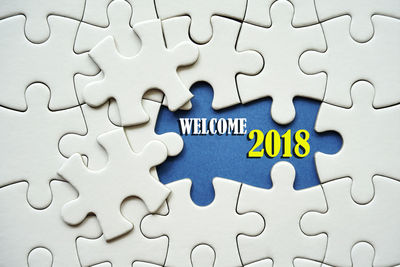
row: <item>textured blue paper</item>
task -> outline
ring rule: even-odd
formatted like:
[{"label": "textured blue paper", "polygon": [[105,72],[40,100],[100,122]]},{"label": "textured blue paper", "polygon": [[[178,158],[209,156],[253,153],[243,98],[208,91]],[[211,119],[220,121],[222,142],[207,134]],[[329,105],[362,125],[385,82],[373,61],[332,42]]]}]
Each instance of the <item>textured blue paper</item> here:
[{"label": "textured blue paper", "polygon": [[[265,133],[274,128],[282,135],[290,128],[293,136],[298,129],[306,129],[310,134],[309,142],[311,149],[310,154],[304,158],[281,158],[282,151],[277,157],[247,158],[247,153],[254,144],[254,140],[248,141],[247,135],[241,136],[228,135],[182,136],[184,143],[184,148],[181,154],[175,157],[169,157],[166,162],[157,168],[161,182],[166,183],[185,178],[190,178],[193,183],[191,193],[193,201],[199,205],[206,205],[212,202],[214,195],[213,187],[211,182],[214,177],[221,177],[268,189],[272,186],[270,175],[271,167],[280,160],[288,161],[295,166],[296,172],[295,189],[300,189],[320,184],[315,166],[314,157],[315,152],[319,151],[331,154],[336,153],[342,145],[342,140],[339,134],[331,132],[321,134],[314,132],[314,126],[320,102],[302,98],[296,98],[294,102],[296,109],[296,118],[291,124],[284,126],[275,123],[270,116],[271,99],[263,99],[244,105],[240,104],[217,112],[211,108],[213,94],[212,89],[207,83],[198,83],[192,87],[191,91],[195,95],[192,100],[193,108],[189,111],[178,111],[173,113],[163,106],[160,111],[156,128],[156,133],[173,132],[180,134],[179,118],[247,118],[247,130],[260,129]],[[296,143],[292,141],[292,148]]]}]

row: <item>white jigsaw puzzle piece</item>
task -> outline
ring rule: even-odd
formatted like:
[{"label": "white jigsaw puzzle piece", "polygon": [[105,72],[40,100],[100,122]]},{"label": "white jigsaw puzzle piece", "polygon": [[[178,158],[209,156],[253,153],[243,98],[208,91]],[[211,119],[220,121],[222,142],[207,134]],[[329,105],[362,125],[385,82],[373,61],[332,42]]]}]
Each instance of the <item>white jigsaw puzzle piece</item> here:
[{"label": "white jigsaw puzzle piece", "polygon": [[316,121],[315,128],[316,132],[322,132],[332,130],[336,131],[343,137],[343,143],[342,147],[338,153],[332,155],[319,152],[315,153],[315,161],[319,178],[322,183],[348,176],[352,179],[353,183],[351,194],[354,200],[361,204],[369,202],[374,197],[374,189],[372,181],[372,177],[377,174],[395,179],[400,180],[400,167],[398,155],[400,154],[400,142],[398,141],[400,134],[400,126],[399,122],[400,114],[400,105],[397,105],[385,108],[375,109],[372,105],[374,94],[374,89],[372,85],[365,81],[361,81],[354,84],[351,92],[353,101],[353,106],[349,109],[343,108],[325,103],[321,105]]},{"label": "white jigsaw puzzle piece", "polygon": [[[236,83],[236,75],[240,73],[248,75],[255,75],[262,69],[263,63],[262,57],[254,51],[248,51],[238,52],[235,47],[241,24],[233,20],[217,16],[211,17],[211,23],[213,27],[213,35],[210,41],[202,45],[198,45],[199,51],[199,58],[192,66],[183,67],[178,69],[178,73],[184,84],[188,87],[199,81],[205,81],[210,84],[214,92],[214,97],[212,103],[212,107],[217,110],[229,107],[240,103]],[[173,18],[163,21],[163,28],[166,40],[167,47],[172,48],[184,41],[191,41],[188,34],[190,22],[190,18],[184,15],[183,17]]]},{"label": "white jigsaw puzzle piece", "polygon": [[189,65],[196,61],[198,56],[198,48],[193,44],[185,41],[173,49],[167,49],[164,43],[161,26],[161,21],[157,20],[151,20],[134,25],[134,29],[142,41],[142,46],[140,51],[135,57],[125,57],[118,53],[114,41],[112,37],[107,37],[88,53],[100,67],[104,73],[104,79],[100,81],[91,83],[86,87],[83,94],[85,102],[92,106],[98,106],[104,103],[111,98],[115,99],[117,103],[121,118],[121,122],[123,126],[137,125],[145,122],[149,120],[149,116],[145,113],[141,104],[142,97],[146,91],[156,88],[164,92],[168,100],[168,106],[171,111],[176,110],[190,100],[193,95],[190,93],[189,89],[184,86],[177,73],[178,66]]},{"label": "white jigsaw puzzle piece", "polygon": [[214,178],[213,182],[215,193],[215,197],[213,202],[207,206],[199,206],[193,203],[190,196],[191,179],[184,179],[168,184],[172,192],[167,200],[169,211],[168,215],[149,215],[142,220],[141,229],[145,236],[152,237],[157,237],[165,235],[169,237],[169,245],[167,257],[166,266],[191,266],[191,253],[194,247],[200,244],[206,244],[211,246],[215,252],[216,256],[214,266],[237,266],[242,264],[239,256],[236,239],[238,234],[257,235],[263,230],[264,226],[263,220],[259,214],[252,212],[244,214],[238,214],[236,211],[236,204],[241,184],[233,181],[221,178]]},{"label": "white jigsaw puzzle piece", "polygon": [[373,16],[372,21],[374,23],[375,31],[373,38],[369,41],[365,43],[359,43],[353,40],[350,35],[349,30],[351,19],[349,16],[343,16],[322,23],[327,44],[328,49],[324,53],[320,53],[313,51],[304,53],[300,59],[300,67],[307,73],[325,72],[327,75],[327,82],[324,102],[343,107],[350,107],[352,103],[350,95],[350,89],[353,84],[360,80],[367,80],[373,84],[376,90],[373,103],[374,107],[379,108],[389,106],[395,104],[400,103],[400,92],[399,88],[400,80],[400,55],[399,51],[400,43],[400,20],[388,17],[380,16]]},{"label": "white jigsaw puzzle piece", "polygon": [[387,0],[383,1],[377,0],[370,0],[366,1],[362,0],[341,0],[337,1],[325,0],[315,0],[315,4],[319,18],[323,21],[344,15],[351,15],[351,21],[350,28],[348,29],[353,39],[359,42],[364,42],[369,40],[374,34],[374,24],[371,18],[374,15],[379,15],[388,16],[400,19],[400,1],[396,0]]},{"label": "white jigsaw puzzle piece", "polygon": [[323,212],[327,209],[323,191],[321,186],[317,186],[301,190],[295,190],[293,186],[295,178],[295,169],[290,163],[282,161],[275,164],[271,170],[272,188],[268,190],[247,185],[243,185],[239,195],[238,208],[238,213],[251,212],[256,212],[262,215],[265,221],[266,227],[261,235],[254,237],[238,236],[238,246],[243,263],[250,263],[261,259],[270,258],[273,260],[274,266],[292,266],[293,259],[300,256],[307,258],[322,261],[325,251],[327,239],[325,235],[312,236],[308,236],[303,233],[300,228],[300,218],[308,211],[318,211]]},{"label": "white jigsaw puzzle piece", "polygon": [[287,1],[276,1],[271,8],[272,25],[269,29],[244,23],[239,36],[237,47],[239,51],[248,50],[254,50],[259,52],[263,56],[265,64],[262,70],[259,74],[254,76],[238,75],[237,79],[239,94],[243,104],[265,97],[271,97],[273,101],[271,108],[271,115],[275,122],[282,124],[289,124],[295,117],[295,109],[292,101],[294,97],[299,96],[320,100],[324,97],[326,79],[324,74],[308,75],[303,72],[299,67],[298,60],[301,54],[307,50],[312,49],[323,52],[326,47],[321,25],[316,25],[300,28],[294,28],[291,23],[293,12],[293,7],[291,3]]},{"label": "white jigsaw puzzle piece", "polygon": [[155,0],[157,12],[160,19],[166,19],[179,16],[188,15],[191,19],[191,23],[189,31],[191,39],[196,43],[203,44],[211,40],[213,33],[213,28],[211,24],[211,16],[216,15],[238,20],[243,20],[245,12],[247,0],[218,0],[220,1],[208,0],[199,1],[195,0],[177,0],[173,1],[167,0]]},{"label": "white jigsaw puzzle piece", "polygon": [[28,181],[29,187],[27,198],[30,204],[36,208],[44,208],[50,204],[52,198],[52,194],[49,185],[50,181],[54,179],[63,179],[57,175],[57,171],[66,160],[61,154],[58,148],[58,144],[60,139],[64,134],[69,133],[84,134],[85,130],[84,119],[80,108],[76,107],[69,109],[57,111],[49,111],[48,106],[50,95],[49,88],[43,84],[39,83],[35,83],[28,87],[26,91],[26,100],[28,107],[25,112],[21,112],[4,108],[0,108],[0,121],[6,126],[0,132],[0,144],[1,150],[0,155],[1,165],[5,167],[0,168],[0,187],[21,181]]},{"label": "white jigsaw puzzle piece", "polygon": [[[320,233],[327,233],[328,237],[328,244],[324,262],[336,266],[352,266],[351,251],[354,245],[362,240],[372,245],[375,251],[375,255],[373,266],[392,266],[400,262],[400,232],[398,229],[400,222],[400,209],[398,204],[400,201],[400,182],[383,176],[374,176],[375,195],[372,201],[364,205],[360,205],[353,201],[351,197],[351,179],[344,178],[326,183],[322,185],[325,193],[328,205],[328,209],[327,213],[310,212],[304,215],[301,221],[301,227],[304,232],[312,235]],[[355,256],[359,255],[357,247],[353,254]]]},{"label": "white jigsaw puzzle piece", "polygon": [[0,212],[2,215],[0,222],[0,266],[26,266],[29,261],[30,267],[43,267],[47,265],[34,265],[36,264],[48,262],[48,255],[43,255],[43,251],[35,249],[30,255],[27,261],[29,252],[38,247],[45,247],[51,252],[50,257],[52,257],[52,266],[81,267],[77,254],[75,241],[80,236],[84,236],[90,238],[96,238],[101,234],[100,229],[94,218],[92,217],[82,224],[74,227],[68,225],[61,219],[61,209],[64,204],[77,196],[76,191],[67,183],[60,181],[53,181],[50,185],[54,196],[51,205],[45,209],[38,210],[31,207],[26,200],[26,196],[28,184],[24,182],[11,185],[0,189]]},{"label": "white jigsaw puzzle piece", "polygon": [[161,237],[157,239],[151,239],[144,237],[140,229],[140,223],[143,217],[147,215],[148,213],[147,209],[143,202],[136,198],[125,201],[122,205],[121,212],[134,226],[134,230],[119,238],[108,243],[103,236],[97,239],[93,239],[79,238],[77,242],[79,257],[83,266],[92,266],[106,261],[111,263],[113,267],[131,266],[133,262],[140,261],[163,265],[166,257],[168,244],[168,237]]},{"label": "white jigsaw puzzle piece", "polygon": [[[244,21],[248,23],[264,27],[270,27],[272,23],[270,15],[270,11],[271,5],[277,0],[248,0],[245,18]],[[317,14],[313,0],[288,0],[293,4],[294,8],[294,13],[292,21],[292,25],[295,27],[307,26],[318,23],[318,19]]]},{"label": "white jigsaw puzzle piece", "polygon": [[143,200],[148,210],[154,212],[158,210],[169,194],[170,190],[152,177],[150,174],[150,168],[160,164],[167,158],[167,150],[164,144],[158,141],[153,141],[146,145],[140,153],[134,153],[130,146],[122,128],[102,134],[98,137],[98,141],[108,153],[108,161],[105,167],[99,170],[90,170],[84,164],[80,155],[76,153],[66,161],[59,171],[59,174],[76,188],[79,193],[79,197],[74,200],[69,202],[63,207],[62,214],[65,221],[72,225],[76,225],[80,223],[91,213],[95,214],[103,231],[105,239],[108,241],[120,236],[132,230],[133,225],[121,213],[120,207],[123,200],[131,196],[136,196]]},{"label": "white jigsaw puzzle piece", "polygon": [[78,21],[82,18],[85,2],[85,0],[37,0],[33,1],[19,0],[0,0],[0,19],[21,14],[26,18],[26,22],[24,29],[26,36],[32,43],[41,43],[50,37],[50,32],[54,30],[49,25],[48,19],[50,15],[55,15],[74,19]]},{"label": "white jigsaw puzzle piece", "polygon": [[119,128],[110,121],[108,115],[108,105],[107,103],[97,108],[93,108],[87,105],[82,105],[82,109],[86,124],[87,130],[85,135],[72,134],[67,134],[61,138],[59,145],[61,153],[66,157],[71,157],[74,153],[78,153],[87,157],[88,159],[88,167],[93,170],[101,169],[106,165],[108,158],[107,154],[103,147],[97,142],[97,138],[102,134]]},{"label": "white jigsaw puzzle piece", "polygon": [[30,42],[25,38],[24,31],[25,18],[22,16],[16,16],[5,19],[0,22],[0,31],[5,38],[0,38],[0,82],[2,86],[0,93],[0,105],[18,110],[22,110],[26,109],[26,103],[24,97],[25,90],[31,84],[35,82],[43,82],[50,88],[52,96],[48,107],[52,110],[58,110],[72,107],[77,105],[75,92],[73,78],[76,73],[82,73],[88,75],[95,75],[99,70],[89,57],[87,53],[79,55],[74,53],[73,48],[76,32],[79,22],[69,19],[61,17],[51,16],[48,19],[51,30],[50,38],[45,42],[40,44],[34,44]]}]

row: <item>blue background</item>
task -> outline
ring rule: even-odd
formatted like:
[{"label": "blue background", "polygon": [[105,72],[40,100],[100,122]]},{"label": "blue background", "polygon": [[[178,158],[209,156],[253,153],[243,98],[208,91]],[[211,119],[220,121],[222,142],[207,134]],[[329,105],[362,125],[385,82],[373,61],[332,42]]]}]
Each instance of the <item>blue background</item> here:
[{"label": "blue background", "polygon": [[[281,158],[282,151],[274,158],[269,158],[265,156],[261,158],[247,158],[248,151],[253,147],[255,139],[249,141],[246,135],[181,135],[184,141],[184,149],[178,156],[169,158],[157,168],[161,182],[168,183],[189,177],[192,181],[191,198],[197,205],[208,205],[214,198],[214,191],[211,180],[215,177],[223,177],[259,187],[268,188],[272,186],[270,175],[271,168],[276,162],[284,160],[290,162],[296,169],[295,189],[300,189],[320,184],[314,162],[314,154],[318,151],[331,154],[336,153],[342,145],[342,140],[339,134],[332,132],[318,133],[313,130],[320,103],[321,102],[303,98],[295,98],[296,118],[290,125],[280,125],[274,122],[270,116],[271,98],[258,100],[244,105],[240,104],[217,112],[211,108],[213,93],[212,88],[206,83],[197,83],[190,89],[194,95],[192,102],[193,108],[189,111],[179,111],[172,113],[166,107],[161,107],[156,127],[156,133],[175,132],[180,134],[179,118],[247,118],[247,134],[253,129],[260,129],[264,134],[273,128],[282,135],[290,128],[293,136],[298,129],[306,129],[310,134],[309,142],[311,149],[309,155],[303,158],[298,158],[294,156],[290,158]],[[292,148],[296,145],[292,137]],[[256,151],[261,150],[261,145]]]}]

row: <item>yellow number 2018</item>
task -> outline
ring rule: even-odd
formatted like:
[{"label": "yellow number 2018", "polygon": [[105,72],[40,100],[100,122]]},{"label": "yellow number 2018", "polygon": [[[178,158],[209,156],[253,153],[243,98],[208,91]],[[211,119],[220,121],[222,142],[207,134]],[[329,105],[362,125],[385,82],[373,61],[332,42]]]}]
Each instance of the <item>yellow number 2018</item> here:
[{"label": "yellow number 2018", "polygon": [[[248,158],[259,158],[263,156],[265,151],[266,156],[272,158],[276,157],[280,153],[281,149],[281,137],[283,140],[283,152],[282,157],[289,158],[287,157],[292,157],[291,148],[291,131],[290,129],[285,133],[281,136],[276,130],[271,130],[266,133],[265,138],[263,132],[257,129],[256,129],[249,132],[248,139],[251,140],[255,138],[255,142],[253,146],[247,154]],[[308,142],[310,135],[308,131],[301,129],[296,132],[294,138],[296,143],[294,148],[294,152],[295,156],[302,158],[307,156],[310,152],[310,146]],[[254,151],[263,143],[264,141],[264,148],[258,151]]]}]

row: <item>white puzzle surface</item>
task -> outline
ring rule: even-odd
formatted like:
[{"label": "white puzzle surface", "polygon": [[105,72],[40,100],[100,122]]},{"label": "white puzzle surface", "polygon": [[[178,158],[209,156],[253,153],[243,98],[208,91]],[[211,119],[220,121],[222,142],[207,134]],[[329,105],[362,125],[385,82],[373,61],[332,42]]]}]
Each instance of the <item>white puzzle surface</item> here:
[{"label": "white puzzle surface", "polygon": [[[400,0],[203,0],[0,0],[0,267],[74,267],[85,266],[108,267],[291,267],[345,267],[400,266]],[[212,110],[221,111],[250,104],[266,98],[271,99],[271,108],[264,113],[279,125],[288,125],[298,118],[293,99],[300,97],[320,103],[314,129],[317,133],[337,132],[343,140],[341,149],[333,154],[318,152],[313,155],[320,185],[295,190],[296,168],[283,159],[270,168],[271,189],[260,188],[225,177],[213,176],[214,201],[206,206],[199,206],[191,200],[192,181],[189,176],[164,185],[155,167],[186,152],[184,140],[177,132],[157,133],[156,127],[161,109],[177,112],[194,108],[191,89],[197,82],[207,82],[213,89]]]}]

